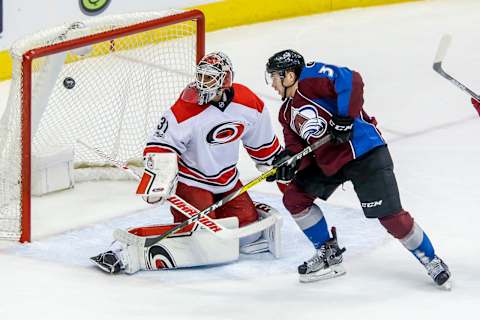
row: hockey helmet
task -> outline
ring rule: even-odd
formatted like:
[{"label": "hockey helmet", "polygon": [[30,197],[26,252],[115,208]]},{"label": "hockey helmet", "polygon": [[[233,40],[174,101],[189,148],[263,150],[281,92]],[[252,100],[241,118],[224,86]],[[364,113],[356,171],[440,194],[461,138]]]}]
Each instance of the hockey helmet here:
[{"label": "hockey helmet", "polygon": [[276,53],[268,59],[266,66],[266,72],[265,74],[266,78],[266,82],[270,78],[272,73],[276,72],[282,77],[284,77],[286,71],[293,71],[298,78],[301,72],[305,65],[305,60],[301,54],[291,49],[287,49]]}]

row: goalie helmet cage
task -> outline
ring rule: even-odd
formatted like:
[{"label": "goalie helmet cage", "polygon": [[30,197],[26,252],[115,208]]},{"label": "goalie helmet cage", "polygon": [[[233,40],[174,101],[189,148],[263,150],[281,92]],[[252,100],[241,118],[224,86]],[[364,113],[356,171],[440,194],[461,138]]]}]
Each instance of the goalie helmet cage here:
[{"label": "goalie helmet cage", "polygon": [[105,161],[76,142],[80,138],[106,151],[111,157],[123,162],[140,161],[145,142],[157,123],[161,112],[173,103],[183,88],[194,79],[195,66],[204,54],[205,44],[205,21],[203,13],[198,10],[185,11],[170,10],[161,12],[136,13],[99,17],[43,31],[15,42],[11,50],[13,61],[11,89],[6,109],[0,120],[0,238],[27,242],[31,241],[31,191],[32,157],[39,153],[67,146],[74,150],[74,168],[106,166]]}]

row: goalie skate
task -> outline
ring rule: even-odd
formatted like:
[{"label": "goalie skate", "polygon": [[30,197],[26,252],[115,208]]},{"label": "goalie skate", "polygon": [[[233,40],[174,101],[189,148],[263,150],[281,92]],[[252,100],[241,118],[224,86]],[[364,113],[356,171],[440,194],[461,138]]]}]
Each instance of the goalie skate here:
[{"label": "goalie skate", "polygon": [[312,258],[308,260],[298,267],[299,281],[304,283],[324,280],[344,275],[346,272],[341,263],[343,260],[342,254],[347,249],[338,247],[335,227],[332,227],[332,235],[333,237],[320,247]]},{"label": "goalie skate", "polygon": [[122,264],[120,259],[117,254],[112,251],[108,251],[95,256],[90,258],[91,261],[98,267],[105,272],[112,274],[117,273],[119,273],[122,269]]}]

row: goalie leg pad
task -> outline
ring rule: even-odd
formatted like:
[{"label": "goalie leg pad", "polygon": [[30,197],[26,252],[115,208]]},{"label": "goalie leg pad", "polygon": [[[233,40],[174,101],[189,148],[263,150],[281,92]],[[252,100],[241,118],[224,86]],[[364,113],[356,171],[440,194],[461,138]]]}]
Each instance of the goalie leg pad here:
[{"label": "goalie leg pad", "polygon": [[130,274],[134,274],[140,270],[144,270],[146,266],[143,257],[144,246],[139,246],[125,245],[122,251],[121,249],[118,254],[123,266],[125,273]]},{"label": "goalie leg pad", "polygon": [[248,226],[242,228],[245,235],[241,240],[241,245],[240,252],[244,254],[253,254],[265,252],[271,252],[275,258],[280,258],[281,254],[281,228],[283,220],[277,210],[263,203],[255,203],[256,209],[261,219],[257,222],[250,225],[252,227],[263,222],[264,224],[260,233],[258,232],[250,234],[245,234]]},{"label": "goalie leg pad", "polygon": [[[123,248],[118,254],[124,267],[126,273],[131,274],[141,270],[152,270],[201,266],[225,263],[237,260],[239,256],[239,238],[225,239],[221,241],[213,234],[200,226],[195,226],[184,231],[176,233],[152,246],[146,248],[140,243],[129,241],[130,239],[119,237],[117,233],[114,237],[120,242],[126,239],[127,243],[123,243]],[[165,232],[165,228],[172,227],[175,225],[165,226],[151,227],[147,227],[145,234],[149,234],[140,238],[155,236]],[[234,217],[231,218],[219,219],[216,221],[227,228],[238,228],[238,219]],[[135,229],[136,234],[142,234],[140,228]],[[162,231],[155,233],[155,229]]]}]

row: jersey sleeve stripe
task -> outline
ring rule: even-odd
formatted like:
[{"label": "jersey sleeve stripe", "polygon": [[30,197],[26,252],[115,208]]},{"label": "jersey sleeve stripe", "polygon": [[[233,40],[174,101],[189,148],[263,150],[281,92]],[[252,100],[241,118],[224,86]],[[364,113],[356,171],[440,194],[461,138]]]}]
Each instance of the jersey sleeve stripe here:
[{"label": "jersey sleeve stripe", "polygon": [[255,148],[245,146],[245,148],[250,156],[251,157],[256,160],[265,160],[270,158],[276,154],[279,150],[281,147],[278,139],[275,135],[273,141],[268,144]]},{"label": "jersey sleeve stripe", "polygon": [[144,150],[144,155],[147,153],[169,153],[173,152],[178,154],[179,156],[180,154],[179,150],[174,147],[170,145],[156,142],[148,142]]}]

